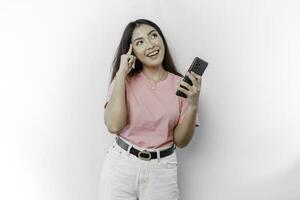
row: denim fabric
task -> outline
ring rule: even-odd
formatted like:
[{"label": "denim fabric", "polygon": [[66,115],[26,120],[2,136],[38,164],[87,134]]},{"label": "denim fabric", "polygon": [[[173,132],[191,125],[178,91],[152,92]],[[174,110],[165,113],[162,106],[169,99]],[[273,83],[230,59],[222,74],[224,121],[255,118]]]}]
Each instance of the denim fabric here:
[{"label": "denim fabric", "polygon": [[[102,169],[100,181],[100,200],[174,200],[179,200],[179,191],[177,179],[177,161],[176,150],[170,155],[162,158],[154,159],[148,161],[142,160],[131,154],[123,149],[115,142],[107,149],[107,152]],[[136,148],[140,150],[146,148],[140,148],[133,145]],[[132,145],[127,141],[128,145]],[[154,149],[145,149],[150,150]]]}]

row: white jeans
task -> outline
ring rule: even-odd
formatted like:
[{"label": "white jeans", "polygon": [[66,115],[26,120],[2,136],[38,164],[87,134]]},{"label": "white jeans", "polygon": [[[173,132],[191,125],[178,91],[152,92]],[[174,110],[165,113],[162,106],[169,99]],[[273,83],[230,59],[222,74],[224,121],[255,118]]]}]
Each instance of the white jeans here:
[{"label": "white jeans", "polygon": [[[107,151],[102,170],[100,182],[100,200],[179,200],[179,191],[177,179],[177,162],[176,149],[171,155],[161,158],[149,160],[151,161],[142,160],[121,148],[114,140],[114,142]],[[127,143],[140,150],[146,149],[144,148],[140,148],[121,138]],[[145,150],[153,151],[153,149],[147,149]],[[162,149],[155,149],[160,150]]]}]

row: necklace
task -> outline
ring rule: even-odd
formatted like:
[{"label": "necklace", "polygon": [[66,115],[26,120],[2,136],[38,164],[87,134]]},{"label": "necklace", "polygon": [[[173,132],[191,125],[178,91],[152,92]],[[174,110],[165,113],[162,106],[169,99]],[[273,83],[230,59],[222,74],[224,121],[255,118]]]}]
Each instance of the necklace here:
[{"label": "necklace", "polygon": [[147,78],[143,71],[141,72],[144,78],[149,84],[151,88],[151,89],[155,89],[157,84],[162,81],[164,80],[168,77],[168,71],[166,71],[167,75],[163,80],[162,79],[162,78],[164,74],[165,73],[160,74],[158,81],[150,80]]}]

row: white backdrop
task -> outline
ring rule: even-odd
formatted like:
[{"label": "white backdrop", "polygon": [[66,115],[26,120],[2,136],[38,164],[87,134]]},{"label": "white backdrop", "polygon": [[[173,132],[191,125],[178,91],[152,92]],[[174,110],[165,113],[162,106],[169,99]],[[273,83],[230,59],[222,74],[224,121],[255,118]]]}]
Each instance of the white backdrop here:
[{"label": "white backdrop", "polygon": [[104,105],[110,73],[111,63],[122,33],[127,23],[138,18],[147,18],[157,23],[164,33],[175,61],[180,71],[184,73],[194,57],[199,56],[210,63],[203,77],[199,110],[200,126],[196,131],[192,141],[185,149],[177,149],[179,164],[179,182],[181,199],[188,200],[253,200],[300,200],[300,130],[299,125],[300,102],[299,55],[300,49],[299,2],[288,0],[270,0],[186,1],[166,0],[145,1],[135,0],[125,1],[67,0],[31,1],[0,1],[0,83],[1,91],[0,180],[1,188],[0,199],[13,200],[21,199],[40,200],[97,200],[99,178],[106,149],[114,139],[104,126]]}]

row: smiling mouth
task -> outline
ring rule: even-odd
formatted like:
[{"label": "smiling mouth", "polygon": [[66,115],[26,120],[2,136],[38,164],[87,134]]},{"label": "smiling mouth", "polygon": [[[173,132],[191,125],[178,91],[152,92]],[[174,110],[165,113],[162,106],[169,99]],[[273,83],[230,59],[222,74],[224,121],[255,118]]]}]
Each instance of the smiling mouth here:
[{"label": "smiling mouth", "polygon": [[147,55],[149,57],[155,57],[157,54],[158,56],[159,50],[157,50]]}]

